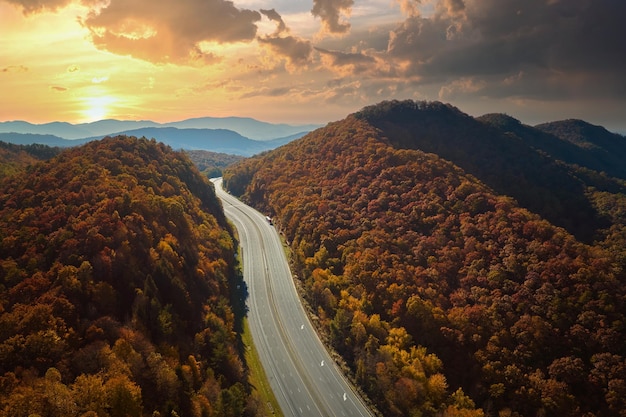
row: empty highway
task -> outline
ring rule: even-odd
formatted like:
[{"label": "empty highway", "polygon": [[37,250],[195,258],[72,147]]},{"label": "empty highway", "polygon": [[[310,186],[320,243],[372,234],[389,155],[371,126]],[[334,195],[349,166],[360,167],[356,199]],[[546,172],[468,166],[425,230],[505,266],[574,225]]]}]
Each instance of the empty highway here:
[{"label": "empty highway", "polygon": [[302,306],[295,287],[279,235],[262,214],[241,202],[223,190],[221,178],[213,180],[218,197],[222,200],[225,213],[237,229],[242,252],[244,279],[248,287],[249,295],[247,303],[249,309],[248,318],[251,334],[272,388],[285,416],[372,416],[367,408],[351,388],[319,339]]}]

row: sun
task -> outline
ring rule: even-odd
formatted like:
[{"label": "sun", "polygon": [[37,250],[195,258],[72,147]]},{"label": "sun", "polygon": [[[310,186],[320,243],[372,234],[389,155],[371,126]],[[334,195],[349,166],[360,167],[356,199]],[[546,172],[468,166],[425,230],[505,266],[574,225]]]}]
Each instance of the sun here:
[{"label": "sun", "polygon": [[82,112],[86,119],[91,122],[105,119],[109,116],[112,106],[117,100],[116,98],[109,96],[97,96],[93,97],[89,97],[85,98],[83,104],[84,108]]}]

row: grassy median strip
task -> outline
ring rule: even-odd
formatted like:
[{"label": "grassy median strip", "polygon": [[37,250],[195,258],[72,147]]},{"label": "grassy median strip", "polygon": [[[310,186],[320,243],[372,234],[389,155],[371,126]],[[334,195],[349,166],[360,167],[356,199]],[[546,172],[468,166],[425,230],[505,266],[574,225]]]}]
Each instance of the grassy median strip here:
[{"label": "grassy median strip", "polygon": [[253,395],[258,396],[263,411],[262,415],[271,416],[283,416],[278,403],[274,395],[255,347],[252,340],[252,336],[249,328],[247,318],[244,318],[244,330],[242,336],[242,340],[245,347],[245,359],[249,369],[249,382],[252,387]]},{"label": "grassy median strip", "polygon": [[[242,330],[241,339],[245,349],[245,360],[249,370],[248,381],[252,389],[252,396],[257,397],[259,401],[259,411],[258,415],[269,416],[284,417],[277,400],[274,394],[253,342],[252,334],[250,330],[247,316],[242,316]],[[241,247],[237,244],[237,255],[238,261],[237,272],[243,281],[242,263],[241,262],[242,258]],[[236,240],[239,241],[237,229],[231,221],[231,226]]]}]

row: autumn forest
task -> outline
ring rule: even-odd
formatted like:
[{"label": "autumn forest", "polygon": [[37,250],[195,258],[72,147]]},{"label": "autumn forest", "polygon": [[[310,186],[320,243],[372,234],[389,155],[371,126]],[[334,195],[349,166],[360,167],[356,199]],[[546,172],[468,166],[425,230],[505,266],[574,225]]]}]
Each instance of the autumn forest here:
[{"label": "autumn forest", "polygon": [[70,149],[0,144],[0,417],[60,416],[93,417],[258,416],[265,411],[251,384],[242,336],[246,290],[241,276],[236,236],[207,177],[223,175],[225,188],[272,218],[290,253],[291,269],[303,300],[322,339],[337,353],[349,379],[365,393],[379,415],[391,417],[626,417],[626,166],[626,138],[576,119],[529,126],[507,115],[494,113],[475,118],[450,105],[436,102],[390,101],[367,107],[276,149],[248,158],[194,151],[176,151],[154,140],[122,136],[109,137]]},{"label": "autumn forest", "polygon": [[27,164],[20,172],[19,164],[13,167],[14,174],[2,178],[0,191],[0,415],[9,417],[30,416],[232,416],[255,415],[237,333],[241,315],[231,287],[239,284],[234,262],[235,244],[219,204],[206,179],[200,175],[188,158],[161,144],[143,139],[119,137],[103,139],[32,165],[39,157],[29,149],[10,149]]},{"label": "autumn forest", "polygon": [[626,416],[625,274],[626,178],[623,166],[626,146],[625,138],[577,120],[530,127],[506,115],[492,114],[476,119],[442,103],[392,101],[371,106],[278,149],[228,167],[223,178],[229,190],[271,215],[291,246],[293,269],[303,287],[302,293],[334,349],[345,359],[355,382],[363,388],[385,416]]}]

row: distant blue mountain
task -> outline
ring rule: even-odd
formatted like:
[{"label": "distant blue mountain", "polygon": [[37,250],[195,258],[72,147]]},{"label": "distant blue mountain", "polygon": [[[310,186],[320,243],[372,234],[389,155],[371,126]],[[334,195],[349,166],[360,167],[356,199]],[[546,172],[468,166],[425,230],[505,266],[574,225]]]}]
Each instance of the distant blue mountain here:
[{"label": "distant blue mountain", "polygon": [[166,126],[181,128],[228,129],[237,132],[246,137],[256,140],[272,140],[278,138],[283,138],[303,132],[309,132],[323,126],[314,124],[301,125],[273,124],[259,121],[251,118],[231,117],[218,118],[212,117],[203,117],[190,119],[178,122],[163,124]]},{"label": "distant blue mountain", "polygon": [[58,122],[43,124],[32,124],[28,122],[20,121],[11,121],[7,122],[0,122],[0,133],[18,133],[25,134],[48,135],[52,135],[66,139],[76,139],[94,135],[89,129],[84,129],[79,125],[73,125],[68,123]]},{"label": "distant blue mountain", "polygon": [[[170,127],[145,127],[136,129],[121,131],[112,133],[107,136],[124,135],[151,138],[164,143],[175,149],[196,150],[204,150],[243,156],[247,157],[264,151],[273,149],[305,135],[308,132],[301,132],[277,139],[263,141],[250,139],[236,132],[225,129],[193,129],[189,128],[181,129]],[[69,147],[81,145],[87,142],[100,139],[106,135],[98,135],[85,138],[69,140],[53,135],[46,135],[27,133],[0,133],[0,141],[25,145],[36,143],[56,147]]]},{"label": "distant blue mountain", "polygon": [[274,148],[279,145],[273,145],[273,141],[263,141],[253,140],[243,136],[236,132],[225,129],[196,129],[186,128],[182,129],[171,127],[147,127],[115,133],[118,134],[140,137],[153,138],[170,146],[175,149],[196,150],[206,150],[223,153],[246,156],[250,156]]},{"label": "distant blue mountain", "polygon": [[124,121],[109,119],[90,123],[74,124],[62,122],[55,122],[43,124],[34,124],[23,121],[14,121],[0,122],[0,133],[13,133],[51,135],[66,139],[76,139],[110,135],[120,132],[146,128],[172,127],[182,129],[228,129],[248,138],[256,140],[272,140],[278,138],[283,138],[303,132],[309,132],[321,126],[312,124],[304,125],[272,124],[249,118],[231,117],[218,118],[212,117],[204,117],[163,124],[151,121]]},{"label": "distant blue mountain", "polygon": [[46,134],[18,133],[0,133],[0,141],[10,143],[21,145],[40,144],[46,145],[52,147],[69,147],[81,145],[89,141],[88,139],[69,140],[54,135]]}]

